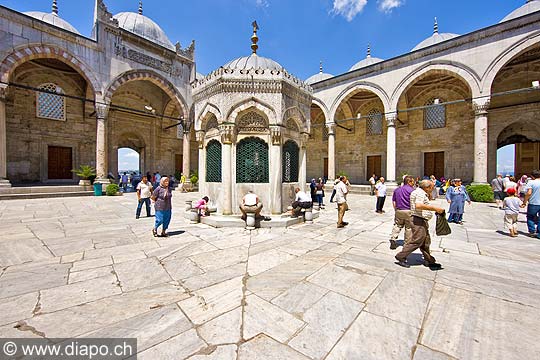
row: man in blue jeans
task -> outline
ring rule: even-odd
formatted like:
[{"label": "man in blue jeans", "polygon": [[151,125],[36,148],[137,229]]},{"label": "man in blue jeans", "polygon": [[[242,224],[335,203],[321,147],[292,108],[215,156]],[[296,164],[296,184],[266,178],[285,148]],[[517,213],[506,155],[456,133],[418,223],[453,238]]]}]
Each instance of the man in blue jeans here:
[{"label": "man in blue jeans", "polygon": [[527,223],[529,234],[529,236],[534,237],[540,239],[540,170],[534,170],[531,175],[532,179],[528,181],[527,186],[527,190],[524,201],[524,205],[527,205]]}]

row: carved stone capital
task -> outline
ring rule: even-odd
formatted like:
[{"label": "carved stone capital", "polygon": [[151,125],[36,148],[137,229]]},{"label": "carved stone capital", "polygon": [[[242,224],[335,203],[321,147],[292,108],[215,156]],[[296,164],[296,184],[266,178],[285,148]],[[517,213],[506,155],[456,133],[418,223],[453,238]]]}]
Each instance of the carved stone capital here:
[{"label": "carved stone capital", "polygon": [[390,113],[385,115],[385,118],[387,123],[387,127],[395,127],[396,125],[397,117],[398,119],[397,113],[393,112],[395,113]]},{"label": "carved stone capital", "polygon": [[476,116],[486,115],[488,111],[490,104],[490,98],[483,98],[479,99],[473,100],[473,109],[475,113]]},{"label": "carved stone capital", "polygon": [[279,126],[271,126],[270,129],[271,135],[272,145],[280,145],[281,143],[281,127]]},{"label": "carved stone capital", "polygon": [[197,139],[199,149],[203,149],[204,145],[205,130],[199,130],[197,131],[196,132],[196,141]]},{"label": "carved stone capital", "polygon": [[7,84],[0,84],[0,101],[5,102],[7,96],[8,86]]},{"label": "carved stone capital", "polygon": [[329,137],[331,134],[332,136],[335,135],[336,124],[334,123],[327,123],[326,126],[328,129],[328,133]]},{"label": "carved stone capital", "polygon": [[109,109],[109,105],[107,104],[101,103],[97,103],[95,104],[96,118],[99,119],[106,119],[108,114]]},{"label": "carved stone capital", "polygon": [[231,144],[233,143],[234,135],[234,124],[221,124],[220,123],[219,128],[221,139],[222,144]]},{"label": "carved stone capital", "polygon": [[300,143],[300,147],[304,149],[306,148],[308,143],[310,134],[306,132],[302,132],[301,134]]}]

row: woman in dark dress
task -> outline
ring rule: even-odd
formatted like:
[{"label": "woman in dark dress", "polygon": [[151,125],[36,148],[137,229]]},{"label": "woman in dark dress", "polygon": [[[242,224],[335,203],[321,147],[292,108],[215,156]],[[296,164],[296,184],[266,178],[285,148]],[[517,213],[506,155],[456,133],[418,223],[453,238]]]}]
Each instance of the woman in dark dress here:
[{"label": "woman in dark dress", "polygon": [[162,230],[160,236],[164,237],[168,237],[167,230],[171,219],[172,213],[172,194],[171,190],[169,186],[169,177],[162,177],[160,181],[160,185],[153,191],[152,199],[155,203],[155,224],[152,232],[155,237],[158,236],[158,230],[159,226],[162,226]]}]

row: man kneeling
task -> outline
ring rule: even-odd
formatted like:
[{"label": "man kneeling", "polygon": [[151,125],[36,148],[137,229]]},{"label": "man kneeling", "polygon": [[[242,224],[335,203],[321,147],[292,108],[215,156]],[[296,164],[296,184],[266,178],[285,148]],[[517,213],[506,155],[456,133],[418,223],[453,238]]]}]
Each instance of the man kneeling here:
[{"label": "man kneeling", "polygon": [[292,204],[293,210],[292,217],[298,217],[300,214],[302,209],[308,209],[312,207],[313,205],[312,201],[311,196],[306,193],[302,191],[298,187],[294,189],[296,194],[295,200]]},{"label": "man kneeling", "polygon": [[251,190],[243,197],[241,205],[239,206],[242,213],[241,219],[245,221],[247,218],[247,213],[255,213],[255,220],[259,219],[270,220],[270,217],[265,217],[260,215],[261,211],[262,211],[263,205],[259,200],[258,195],[254,194],[252,190]]}]

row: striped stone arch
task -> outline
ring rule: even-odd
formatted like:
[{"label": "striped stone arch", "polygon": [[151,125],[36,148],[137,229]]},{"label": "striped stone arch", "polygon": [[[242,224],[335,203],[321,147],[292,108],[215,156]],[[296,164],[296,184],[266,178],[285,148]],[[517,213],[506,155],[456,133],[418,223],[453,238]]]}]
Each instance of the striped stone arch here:
[{"label": "striped stone arch", "polygon": [[182,96],[180,95],[175,86],[166,79],[154,72],[149,70],[130,70],[116,77],[106,89],[104,96],[104,100],[106,103],[110,103],[113,96],[117,89],[128,82],[146,80],[151,82],[161,89],[172,99],[176,102],[181,112],[181,116],[189,116],[189,113],[187,109],[187,105]]},{"label": "striped stone arch", "polygon": [[50,45],[31,45],[33,46],[20,47],[4,58],[0,64],[0,77],[3,82],[8,83],[13,71],[21,64],[31,60],[43,58],[55,59],[63,62],[72,67],[87,81],[95,95],[101,95],[101,86],[91,68],[68,51],[59,47]]}]

